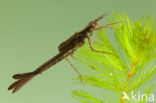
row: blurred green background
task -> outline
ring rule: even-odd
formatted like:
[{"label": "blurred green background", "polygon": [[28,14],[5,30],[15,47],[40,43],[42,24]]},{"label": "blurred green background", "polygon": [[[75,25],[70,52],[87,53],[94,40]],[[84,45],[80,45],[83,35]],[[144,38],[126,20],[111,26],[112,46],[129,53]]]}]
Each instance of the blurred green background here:
[{"label": "blurred green background", "polygon": [[[155,7],[156,1],[154,0],[63,0],[0,0],[0,71],[0,103],[72,103],[76,102],[71,96],[70,91],[79,88],[84,88],[78,85],[72,84],[72,78],[74,78],[78,75],[75,72],[66,61],[63,61],[52,67],[52,68],[41,75],[35,78],[25,86],[20,91],[13,95],[7,91],[8,86],[14,81],[11,76],[16,73],[28,72],[33,70],[47,60],[53,56],[58,53],[57,47],[61,42],[65,40],[75,32],[82,29],[91,20],[104,13],[108,13],[108,15],[111,15],[113,11],[124,12],[132,19],[135,20],[140,18],[143,16],[151,16],[156,17],[156,11]],[[106,24],[105,19],[100,24]]]}]

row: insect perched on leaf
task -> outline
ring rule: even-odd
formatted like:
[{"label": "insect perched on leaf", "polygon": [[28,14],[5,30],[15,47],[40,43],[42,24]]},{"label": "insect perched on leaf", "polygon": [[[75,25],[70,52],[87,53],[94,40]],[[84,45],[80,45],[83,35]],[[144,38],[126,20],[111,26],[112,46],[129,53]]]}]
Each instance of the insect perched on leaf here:
[{"label": "insect perched on leaf", "polygon": [[80,31],[76,32],[68,39],[59,45],[58,50],[59,48],[59,53],[40,66],[35,70],[32,72],[17,74],[13,75],[13,78],[18,80],[14,82],[14,83],[9,86],[8,90],[12,90],[13,88],[13,92],[11,93],[15,93],[16,92],[30,80],[37,75],[40,74],[46,70],[60,61],[64,59],[68,60],[67,61],[79,75],[81,79],[81,74],[79,72],[70,62],[67,58],[70,54],[72,56],[73,53],[79,48],[85,44],[85,41],[83,41],[87,38],[89,42],[89,45],[92,51],[97,52],[111,54],[113,54],[108,52],[102,51],[100,51],[96,50],[92,47],[90,38],[92,35],[94,30],[95,31],[104,28],[111,28],[110,25],[117,24],[115,23],[114,23],[103,26],[97,28],[98,22],[100,19],[104,18],[104,15],[101,15],[94,20],[88,23],[88,24],[85,28]]}]

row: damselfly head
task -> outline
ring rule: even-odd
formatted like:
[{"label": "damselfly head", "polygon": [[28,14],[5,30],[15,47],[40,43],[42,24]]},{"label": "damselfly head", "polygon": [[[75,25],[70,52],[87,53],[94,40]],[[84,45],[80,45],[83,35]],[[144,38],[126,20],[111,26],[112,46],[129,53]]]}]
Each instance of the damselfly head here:
[{"label": "damselfly head", "polygon": [[96,27],[98,25],[98,21],[102,19],[103,17],[104,19],[104,16],[108,15],[106,13],[98,17],[94,20],[88,23],[88,27]]}]

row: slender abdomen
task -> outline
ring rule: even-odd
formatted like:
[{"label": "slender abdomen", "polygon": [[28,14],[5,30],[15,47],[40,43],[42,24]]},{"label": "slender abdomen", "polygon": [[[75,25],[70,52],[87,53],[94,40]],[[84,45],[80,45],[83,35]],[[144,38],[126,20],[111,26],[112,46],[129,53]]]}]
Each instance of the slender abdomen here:
[{"label": "slender abdomen", "polygon": [[52,58],[50,59],[39,67],[34,71],[34,72],[38,74],[39,73],[41,73],[49,68],[54,65],[68,56],[74,51],[72,50],[71,50],[67,52],[61,52]]}]

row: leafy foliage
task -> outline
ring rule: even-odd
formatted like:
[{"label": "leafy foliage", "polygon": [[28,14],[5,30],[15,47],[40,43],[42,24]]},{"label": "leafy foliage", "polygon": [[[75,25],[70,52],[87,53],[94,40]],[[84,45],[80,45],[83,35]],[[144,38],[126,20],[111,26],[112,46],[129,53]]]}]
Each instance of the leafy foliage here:
[{"label": "leafy foliage", "polygon": [[[74,98],[75,98],[83,103],[115,103],[119,103],[121,99],[124,88],[126,88],[126,92],[130,98],[130,94],[133,90],[135,94],[136,93],[141,90],[148,94],[153,90],[152,87],[150,89],[149,86],[154,83],[151,82],[156,79],[156,66],[155,62],[156,52],[156,20],[150,20],[150,17],[143,18],[134,22],[128,19],[129,18],[125,15],[122,16],[118,14],[114,14],[114,16],[110,18],[110,22],[118,22],[118,24],[113,25],[113,29],[106,31],[108,29],[103,29],[96,32],[96,43],[93,43],[93,46],[96,50],[109,52],[114,54],[106,54],[94,52],[90,50],[88,43],[77,51],[74,55],[77,62],[82,66],[78,69],[84,71],[83,80],[83,85],[90,85],[96,88],[103,89],[102,97],[99,97],[94,94],[89,93],[82,90],[74,90],[72,93]],[[132,75],[129,82],[127,82],[127,77],[131,71]],[[109,97],[105,98],[109,91],[115,93]],[[133,102],[129,100],[125,100],[126,103],[141,103],[137,101]],[[75,83],[79,83],[79,78],[77,78]],[[134,70],[130,70],[134,64]],[[145,99],[140,102],[145,103]],[[148,88],[145,90],[142,88]],[[108,90],[106,94],[105,90]],[[127,83],[127,86],[124,85]]]}]

